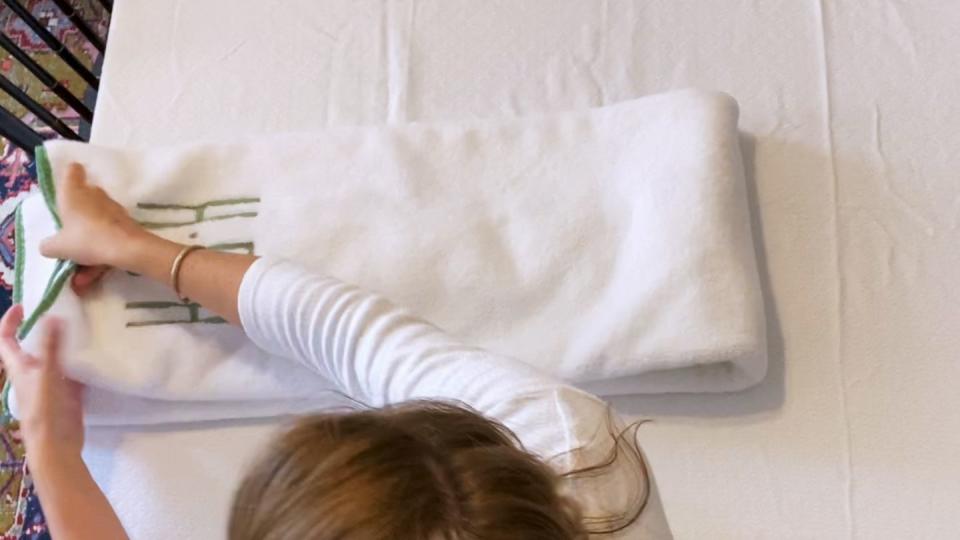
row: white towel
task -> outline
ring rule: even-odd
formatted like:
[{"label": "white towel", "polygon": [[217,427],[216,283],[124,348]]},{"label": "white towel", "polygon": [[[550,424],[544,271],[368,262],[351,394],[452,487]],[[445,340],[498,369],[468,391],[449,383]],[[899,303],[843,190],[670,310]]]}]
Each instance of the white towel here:
[{"label": "white towel", "polygon": [[[765,331],[738,142],[736,102],[722,94],[682,91],[589,110],[503,121],[334,129],[225,144],[195,144],[169,148],[115,149],[70,142],[48,142],[38,164],[47,202],[54,197],[53,181],[71,161],[83,163],[90,178],[160,234],[182,242],[285,258],[381,293],[469,343],[513,356],[602,393],[736,391],[762,380],[766,369]],[[180,305],[167,287],[115,271],[98,294],[81,302],[65,286],[48,309],[68,320],[66,367],[71,375],[93,387],[88,409],[92,423],[145,423],[273,414],[288,403],[299,407],[328,384],[294,363],[270,358],[233,329],[202,310]],[[56,228],[49,206],[38,196],[22,205],[18,289],[29,315],[37,310],[58,264],[38,256],[37,243]],[[37,332],[28,333],[24,346],[34,348]],[[123,400],[134,400],[139,406],[122,408]]]}]

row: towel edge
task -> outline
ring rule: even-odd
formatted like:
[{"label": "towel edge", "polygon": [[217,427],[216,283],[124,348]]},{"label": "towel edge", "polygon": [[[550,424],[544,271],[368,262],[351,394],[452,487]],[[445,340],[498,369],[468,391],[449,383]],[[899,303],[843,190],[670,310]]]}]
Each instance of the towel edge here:
[{"label": "towel edge", "polygon": [[[38,321],[53,305],[77,265],[71,261],[58,260],[55,268],[48,279],[44,292],[38,304],[32,312],[21,324],[17,332],[17,339],[24,340]],[[35,158],[38,182],[46,206],[55,224],[56,228],[60,229],[62,225],[56,210],[56,190],[49,158],[43,146],[37,146],[35,153]],[[24,259],[27,254],[20,249],[26,244],[23,240],[22,212],[20,212],[21,221],[20,226],[16,231],[18,238],[14,241],[17,251],[15,265],[15,285],[14,298],[19,297],[22,302],[23,276],[25,269]]]}]

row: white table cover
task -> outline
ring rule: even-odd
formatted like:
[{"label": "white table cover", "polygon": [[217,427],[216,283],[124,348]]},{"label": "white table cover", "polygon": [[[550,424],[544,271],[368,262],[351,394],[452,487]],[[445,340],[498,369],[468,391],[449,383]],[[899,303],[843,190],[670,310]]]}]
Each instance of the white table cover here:
[{"label": "white table cover", "polygon": [[[603,104],[680,87],[697,86],[726,91],[740,100],[769,320],[772,364],[766,383],[735,395],[643,397],[616,401],[621,410],[658,420],[640,431],[653,463],[669,519],[678,538],[865,539],[954,539],[960,487],[960,391],[960,186],[956,156],[960,154],[960,33],[960,4],[933,0],[840,2],[787,0],[720,2],[686,0],[524,1],[413,0],[257,1],[206,0],[189,2],[117,1],[93,130],[94,143],[145,145],[338,125],[514,115]],[[216,538],[231,493],[215,487],[231,480],[272,427],[254,422],[132,431],[105,429],[90,433],[87,458],[135,538]],[[183,488],[176,492],[150,493],[148,480],[155,475]],[[149,495],[154,515],[133,499]]]}]

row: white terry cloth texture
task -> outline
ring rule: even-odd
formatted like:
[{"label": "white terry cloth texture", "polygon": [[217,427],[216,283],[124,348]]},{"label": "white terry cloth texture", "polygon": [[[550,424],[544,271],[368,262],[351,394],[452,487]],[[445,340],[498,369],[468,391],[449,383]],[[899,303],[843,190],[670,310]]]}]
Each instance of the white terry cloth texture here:
[{"label": "white terry cloth texture", "polygon": [[[495,118],[604,105],[682,87],[716,88],[735,96],[740,105],[749,192],[768,315],[770,366],[766,380],[743,393],[637,396],[613,400],[619,411],[654,420],[639,432],[656,474],[666,512],[677,539],[954,539],[956,502],[960,497],[960,392],[960,332],[960,254],[956,155],[960,155],[960,32],[960,3],[934,0],[849,2],[780,0],[714,3],[697,0],[622,0],[594,2],[543,0],[408,0],[258,1],[237,10],[235,0],[188,2],[116,1],[91,140],[102,145],[142,147],[343,125]],[[228,510],[233,476],[274,433],[275,423],[249,421],[148,429],[100,428],[89,430],[85,458],[135,538],[220,538],[216,516]]]},{"label": "white terry cloth texture", "polygon": [[[48,142],[46,148],[54,179],[72,162],[83,163],[90,177],[155,232],[178,241],[293,260],[309,268],[378,291],[468,343],[523,360],[567,380],[616,393],[659,392],[713,392],[738,390],[762,380],[766,366],[764,321],[748,217],[737,127],[738,106],[729,96],[690,90],[650,97],[601,108],[517,120],[336,129],[233,143],[122,150],[68,142]],[[268,357],[235,329],[207,313],[180,305],[166,286],[115,271],[95,295],[81,303],[66,291],[51,310],[70,322],[66,363],[69,373],[93,388],[155,400],[156,412],[132,416],[119,400],[95,399],[89,416],[94,423],[148,423],[191,420],[190,402],[200,401],[201,420],[219,409],[221,417],[258,416],[255,403],[236,408],[237,401],[261,402],[274,415],[277,400],[308,400],[330,384],[304,369]],[[27,249],[23,288],[28,315],[46,286],[49,262]],[[31,201],[23,208],[27,241],[51,232],[46,205]]]}]

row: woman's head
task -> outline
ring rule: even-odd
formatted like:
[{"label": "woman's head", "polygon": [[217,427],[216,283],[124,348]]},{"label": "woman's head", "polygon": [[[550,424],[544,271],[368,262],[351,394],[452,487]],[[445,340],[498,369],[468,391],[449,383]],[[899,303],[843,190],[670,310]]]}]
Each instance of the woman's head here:
[{"label": "woman's head", "polygon": [[424,540],[521,539],[567,540],[587,538],[575,505],[559,493],[560,478],[535,456],[523,451],[510,430],[465,408],[437,403],[417,403],[399,407],[351,413],[318,415],[303,419],[273,444],[243,482],[236,496],[229,526],[230,540],[269,540],[312,539],[363,540],[396,539]]}]

